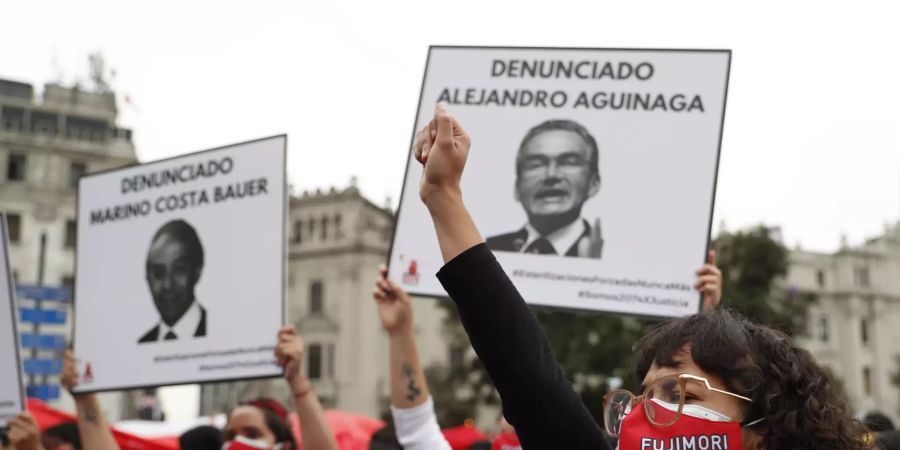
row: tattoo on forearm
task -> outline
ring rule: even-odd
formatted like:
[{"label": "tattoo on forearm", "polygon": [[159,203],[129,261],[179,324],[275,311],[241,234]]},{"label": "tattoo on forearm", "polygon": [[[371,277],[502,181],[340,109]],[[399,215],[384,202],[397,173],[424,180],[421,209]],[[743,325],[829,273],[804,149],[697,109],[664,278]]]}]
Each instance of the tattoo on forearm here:
[{"label": "tattoo on forearm", "polygon": [[404,374],[407,380],[406,393],[406,399],[411,402],[414,401],[421,396],[422,392],[421,388],[417,384],[415,378],[415,373],[411,365],[407,362],[404,362],[402,369]]},{"label": "tattoo on forearm", "polygon": [[97,409],[93,406],[87,406],[84,413],[84,417],[87,422],[95,425],[99,425],[99,415]]}]

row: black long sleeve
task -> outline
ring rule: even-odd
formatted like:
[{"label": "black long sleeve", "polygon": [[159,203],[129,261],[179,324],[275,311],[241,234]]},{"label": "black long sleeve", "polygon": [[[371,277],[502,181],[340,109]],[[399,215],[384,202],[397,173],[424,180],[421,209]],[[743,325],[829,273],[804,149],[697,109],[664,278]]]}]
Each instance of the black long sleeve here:
[{"label": "black long sleeve", "polygon": [[601,450],[610,448],[599,426],[585,407],[560,368],[539,324],[517,290],[485,244],[479,244],[462,253],[444,266],[437,275],[444,288],[456,304],[464,327],[477,354],[485,366],[501,397],[505,416],[514,427],[525,450],[553,449],[576,450],[580,449]]}]

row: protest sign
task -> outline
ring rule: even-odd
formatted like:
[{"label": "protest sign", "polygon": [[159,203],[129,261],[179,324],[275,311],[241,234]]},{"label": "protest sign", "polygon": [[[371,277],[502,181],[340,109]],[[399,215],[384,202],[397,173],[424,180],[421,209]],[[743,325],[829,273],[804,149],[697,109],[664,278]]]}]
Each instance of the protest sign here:
[{"label": "protest sign", "polygon": [[80,392],[273,376],[281,373],[273,358],[277,332],[284,319],[285,230],[286,194],[285,174],[286,136],[278,136],[87,176],[79,181],[74,349],[81,378]]},{"label": "protest sign", "polygon": [[[704,263],[709,238],[730,63],[730,51],[461,47],[431,47],[426,68],[415,127],[420,130],[433,116],[434,104],[443,102],[471,136],[472,144],[462,182],[464,200],[486,241],[526,300],[532,304],[650,316],[680,316],[700,310],[700,296],[693,288],[696,270]],[[390,260],[390,275],[415,295],[446,296],[434,275],[443,263],[430,218],[418,195],[422,167],[411,155],[408,163]]]}]

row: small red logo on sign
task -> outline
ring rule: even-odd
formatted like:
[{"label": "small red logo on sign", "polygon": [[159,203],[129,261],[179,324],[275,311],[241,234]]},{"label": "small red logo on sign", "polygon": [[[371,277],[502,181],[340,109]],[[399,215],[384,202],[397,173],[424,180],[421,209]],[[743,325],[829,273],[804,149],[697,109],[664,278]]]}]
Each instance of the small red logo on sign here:
[{"label": "small red logo on sign", "polygon": [[409,265],[407,272],[403,274],[402,279],[403,284],[410,285],[418,285],[419,280],[419,276],[417,266],[417,260],[412,260]]},{"label": "small red logo on sign", "polygon": [[86,363],[84,371],[83,380],[86,383],[91,383],[93,380],[93,372],[90,363]]}]

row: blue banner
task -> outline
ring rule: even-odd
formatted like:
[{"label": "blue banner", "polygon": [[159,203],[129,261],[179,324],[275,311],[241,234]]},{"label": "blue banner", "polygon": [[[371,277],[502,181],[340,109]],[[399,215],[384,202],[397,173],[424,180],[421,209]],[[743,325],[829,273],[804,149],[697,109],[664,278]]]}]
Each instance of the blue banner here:
[{"label": "blue banner", "polygon": [[26,359],[24,362],[24,370],[26,374],[33,375],[56,375],[61,373],[62,367],[62,361],[57,359]]},{"label": "blue banner", "polygon": [[28,299],[40,301],[59,301],[63,302],[67,301],[71,298],[69,289],[64,287],[56,287],[29,285],[16,285],[16,293],[18,297]]},{"label": "blue banner", "polygon": [[40,310],[25,308],[20,308],[20,321],[25,322],[49,324],[66,324],[66,310]]},{"label": "blue banner", "polygon": [[42,385],[40,386],[27,386],[26,391],[28,397],[37,398],[45,401],[58,399],[60,396],[60,385]]},{"label": "blue banner", "polygon": [[21,333],[21,345],[25,348],[30,348],[54,350],[63,350],[66,346],[66,340],[64,336],[60,335],[40,335],[28,333]]}]

